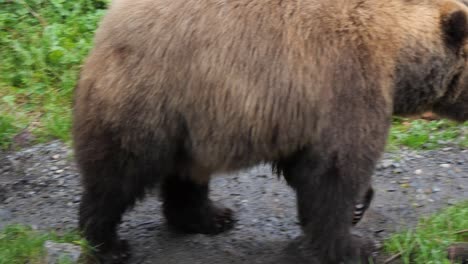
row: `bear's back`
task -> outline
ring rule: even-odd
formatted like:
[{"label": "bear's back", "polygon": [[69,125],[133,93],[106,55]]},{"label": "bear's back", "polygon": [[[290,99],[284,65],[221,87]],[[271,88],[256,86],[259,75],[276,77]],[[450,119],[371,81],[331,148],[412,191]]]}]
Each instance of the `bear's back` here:
[{"label": "bear's back", "polygon": [[[175,131],[180,122],[170,122],[181,118],[190,132],[191,143],[197,146],[209,142],[236,146],[236,142],[247,141],[258,149],[231,151],[232,157],[225,157],[223,153],[217,153],[220,160],[228,160],[248,154],[268,159],[314,141],[322,128],[332,125],[328,123],[336,105],[333,101],[340,97],[360,97],[365,91],[340,91],[355,87],[354,82],[382,81],[385,85],[363,84],[361,89],[384,89],[369,93],[383,93],[386,101],[391,101],[392,77],[398,51],[409,31],[417,42],[420,35],[430,37],[433,32],[422,32],[420,28],[430,28],[436,10],[427,7],[424,1],[414,4],[404,0],[292,1],[240,0],[236,1],[206,0],[115,0],[96,34],[95,47],[85,65],[77,92],[77,101],[86,98],[91,103],[79,105],[85,113],[99,112],[103,123],[125,125],[124,120],[132,120],[130,131],[135,127],[150,130],[164,129]],[[271,145],[277,146],[278,153],[271,153]],[[204,152],[214,154],[205,144]]]}]

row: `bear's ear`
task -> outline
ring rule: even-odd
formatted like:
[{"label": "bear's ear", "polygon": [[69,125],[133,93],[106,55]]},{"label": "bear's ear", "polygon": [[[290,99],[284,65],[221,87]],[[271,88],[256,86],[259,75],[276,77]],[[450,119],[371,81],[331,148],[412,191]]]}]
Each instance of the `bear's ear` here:
[{"label": "bear's ear", "polygon": [[468,35],[468,24],[467,14],[462,10],[455,10],[457,11],[450,12],[444,15],[442,19],[442,23],[443,31],[445,35],[445,38],[448,44],[453,47],[459,47],[463,44],[465,40]]}]

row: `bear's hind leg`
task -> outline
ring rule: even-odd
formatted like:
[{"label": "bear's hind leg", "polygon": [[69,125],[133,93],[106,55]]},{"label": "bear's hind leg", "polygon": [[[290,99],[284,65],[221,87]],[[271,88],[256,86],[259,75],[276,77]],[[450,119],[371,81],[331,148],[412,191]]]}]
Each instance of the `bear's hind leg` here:
[{"label": "bear's hind leg", "polygon": [[133,206],[136,200],[144,197],[145,189],[150,188],[156,184],[160,171],[155,168],[153,162],[144,162],[134,155],[122,150],[107,139],[103,139],[99,141],[91,140],[87,144],[79,145],[76,150],[78,163],[82,174],[83,192],[79,210],[79,226],[85,237],[96,252],[93,257],[97,258],[98,263],[124,263],[129,256],[130,252],[126,242],[120,239],[117,234],[117,228],[121,221],[123,213],[128,209]]},{"label": "bear's hind leg", "polygon": [[163,210],[166,218],[169,225],[183,232],[190,233],[217,234],[232,228],[234,223],[232,210],[216,204],[209,198],[209,181],[203,182],[195,181],[194,178],[184,173],[169,175],[162,184]]}]

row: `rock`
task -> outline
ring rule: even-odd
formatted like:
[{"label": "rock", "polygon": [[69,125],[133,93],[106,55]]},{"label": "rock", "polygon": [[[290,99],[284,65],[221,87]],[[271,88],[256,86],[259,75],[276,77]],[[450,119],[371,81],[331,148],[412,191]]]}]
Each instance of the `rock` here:
[{"label": "rock", "polygon": [[454,205],[458,202],[454,199],[449,199],[447,202],[447,204],[452,205]]},{"label": "rock", "polygon": [[428,189],[424,189],[424,193],[427,194],[432,194],[433,192],[434,191],[430,188],[426,188]]},{"label": "rock", "polygon": [[0,221],[3,221],[11,219],[12,217],[11,211],[10,211],[6,209],[1,209],[0,207]]},{"label": "rock", "polygon": [[422,170],[420,169],[418,169],[414,171],[414,174],[418,175],[422,174]]},{"label": "rock", "polygon": [[444,164],[440,164],[439,166],[443,168],[450,168],[451,166],[451,165],[446,163]]},{"label": "rock", "polygon": [[391,165],[392,167],[393,161],[389,159],[385,159],[381,161],[381,168],[385,169],[390,167]]},{"label": "rock", "polygon": [[13,201],[14,199],[14,197],[8,197],[10,198],[6,198],[4,202],[6,204],[7,204]]},{"label": "rock", "polygon": [[418,200],[426,200],[427,198],[428,197],[424,194],[419,194],[414,197]]},{"label": "rock", "polygon": [[45,256],[45,263],[50,264],[56,264],[60,263],[60,260],[67,259],[69,262],[66,263],[77,263],[82,253],[81,247],[72,244],[66,243],[58,243],[50,241],[46,241],[44,245],[46,255]]}]

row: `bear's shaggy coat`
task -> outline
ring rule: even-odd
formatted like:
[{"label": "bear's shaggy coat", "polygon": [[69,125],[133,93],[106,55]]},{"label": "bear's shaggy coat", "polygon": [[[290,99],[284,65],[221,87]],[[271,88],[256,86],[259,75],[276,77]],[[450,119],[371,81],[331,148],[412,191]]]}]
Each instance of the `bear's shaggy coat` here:
[{"label": "bear's shaggy coat", "polygon": [[83,67],[75,94],[73,135],[76,156],[83,178],[84,191],[80,208],[80,227],[91,244],[97,246],[99,259],[107,263],[117,262],[125,257],[125,244],[118,239],[116,229],[123,213],[149,189],[160,185],[164,204],[164,212],[169,224],[189,232],[214,234],[232,227],[232,212],[208,199],[209,181],[213,173],[226,172],[270,161],[297,192],[298,212],[310,249],[321,263],[338,263],[345,260],[366,260],[369,255],[358,238],[351,235],[354,203],[370,188],[372,171],[385,145],[392,114],[414,114],[430,110],[462,121],[468,118],[468,90],[465,86],[466,68],[467,8],[454,0],[228,0],[115,0],[96,33],[95,46]]}]

